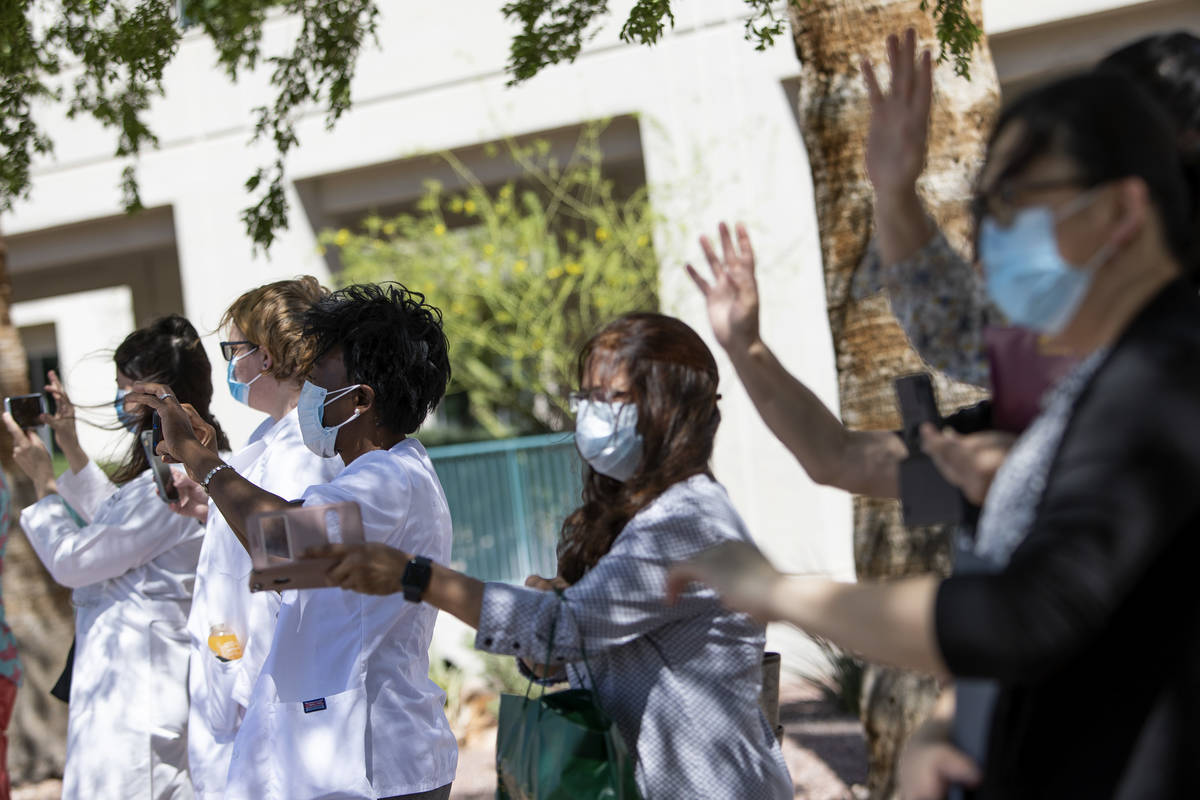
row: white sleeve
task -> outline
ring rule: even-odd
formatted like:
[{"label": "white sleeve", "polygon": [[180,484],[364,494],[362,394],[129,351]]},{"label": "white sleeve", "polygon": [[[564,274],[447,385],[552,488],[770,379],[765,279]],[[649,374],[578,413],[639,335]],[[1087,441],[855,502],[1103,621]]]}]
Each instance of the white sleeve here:
[{"label": "white sleeve", "polygon": [[83,519],[90,522],[95,516],[102,503],[119,489],[99,467],[94,461],[90,460],[79,473],[72,472],[69,468],[57,479],[58,490],[62,498]]},{"label": "white sleeve", "polygon": [[47,569],[58,583],[75,588],[114,578],[151,561],[179,544],[202,535],[202,531],[193,519],[174,514],[157,496],[152,481],[139,478],[119,489],[119,496],[100,512],[96,521],[81,527],[73,518],[59,496],[51,495],[22,511],[20,523],[35,551]]}]

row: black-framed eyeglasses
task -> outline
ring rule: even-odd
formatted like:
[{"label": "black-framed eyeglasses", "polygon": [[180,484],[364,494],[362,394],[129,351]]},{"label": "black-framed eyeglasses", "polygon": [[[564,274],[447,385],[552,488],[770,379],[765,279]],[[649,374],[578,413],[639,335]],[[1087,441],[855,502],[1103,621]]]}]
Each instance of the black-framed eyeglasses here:
[{"label": "black-framed eyeglasses", "polygon": [[225,361],[231,361],[237,354],[237,348],[247,344],[257,348],[252,342],[245,340],[239,340],[237,341],[223,341],[219,343],[222,356]]},{"label": "black-framed eyeglasses", "polygon": [[1052,179],[1024,181],[1016,180],[1002,180],[998,185],[989,189],[976,191],[970,202],[971,217],[977,223],[989,214],[989,210],[997,207],[1006,210],[1011,210],[1016,208],[1020,195],[1031,192],[1050,191],[1059,189],[1088,187],[1088,183],[1078,176]]},{"label": "black-framed eyeglasses", "polygon": [[632,398],[631,392],[620,390],[611,390],[596,388],[598,389],[576,391],[568,395],[569,408],[572,413],[577,413],[581,404],[585,402],[625,402]]}]

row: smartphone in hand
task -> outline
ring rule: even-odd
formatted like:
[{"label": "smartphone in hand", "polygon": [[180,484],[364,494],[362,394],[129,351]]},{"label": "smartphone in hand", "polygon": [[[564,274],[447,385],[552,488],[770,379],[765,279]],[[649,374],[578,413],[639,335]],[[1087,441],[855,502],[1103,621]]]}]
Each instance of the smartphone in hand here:
[{"label": "smartphone in hand", "polygon": [[23,395],[6,397],[4,401],[5,411],[9,413],[17,425],[24,429],[29,429],[44,426],[40,419],[41,414],[49,413],[45,394],[41,393]]},{"label": "smartphone in hand", "polygon": [[170,468],[156,452],[156,444],[153,430],[140,432],[140,441],[149,464],[159,497],[166,503],[172,503],[179,500],[178,491],[174,485],[174,479]]},{"label": "smartphone in hand", "polygon": [[898,378],[894,385],[903,422],[902,435],[910,455],[899,464],[900,493],[904,524],[910,526],[959,523],[966,518],[966,501],[960,490],[949,482],[938,470],[931,458],[921,450],[919,428],[923,423],[941,424],[930,375],[923,373]]},{"label": "smartphone in hand", "polygon": [[249,591],[320,588],[331,586],[327,573],[337,560],[326,558],[304,558],[302,554],[310,548],[332,543],[363,543],[364,535],[360,506],[353,501],[322,506],[298,507],[252,515],[247,521],[247,537],[252,566]]}]

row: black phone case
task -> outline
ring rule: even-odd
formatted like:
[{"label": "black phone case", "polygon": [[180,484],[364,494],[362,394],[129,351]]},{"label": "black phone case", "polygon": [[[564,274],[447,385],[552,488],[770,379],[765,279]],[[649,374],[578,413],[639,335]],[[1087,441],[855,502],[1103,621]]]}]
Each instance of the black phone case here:
[{"label": "black phone case", "polygon": [[960,523],[966,518],[967,504],[962,493],[942,476],[930,458],[920,450],[919,427],[925,423],[940,425],[941,419],[929,374],[919,373],[897,379],[894,384],[903,423],[902,435],[910,454],[899,466],[899,484],[904,524],[910,526]]}]

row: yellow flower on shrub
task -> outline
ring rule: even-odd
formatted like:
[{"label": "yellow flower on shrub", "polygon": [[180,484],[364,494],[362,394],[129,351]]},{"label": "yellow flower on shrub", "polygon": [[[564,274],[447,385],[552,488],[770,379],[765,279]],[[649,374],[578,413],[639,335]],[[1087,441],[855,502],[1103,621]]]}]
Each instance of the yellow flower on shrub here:
[{"label": "yellow flower on shrub", "polygon": [[552,280],[560,278],[563,274],[563,269],[557,266],[556,266],[547,271],[547,277]]},{"label": "yellow flower on shrub", "polygon": [[463,211],[467,214],[474,214],[476,210],[476,204],[471,200],[466,200],[463,204]]},{"label": "yellow flower on shrub", "polygon": [[464,206],[463,200],[458,197],[454,197],[449,204],[449,209],[454,213],[461,213]]},{"label": "yellow flower on shrub", "polygon": [[345,247],[350,242],[351,234],[348,229],[342,228],[337,231],[333,240],[335,245],[339,247]]},{"label": "yellow flower on shrub", "polygon": [[513,270],[515,274],[520,275],[524,273],[527,269],[528,265],[525,260],[517,260],[513,265]]},{"label": "yellow flower on shrub", "polygon": [[636,241],[637,247],[646,247],[650,241],[649,237],[645,234],[642,234],[637,237]]},{"label": "yellow flower on shrub", "polygon": [[572,275],[579,275],[583,273],[583,268],[580,263],[571,261],[567,263],[564,268],[566,273]]},{"label": "yellow flower on shrub", "polygon": [[393,236],[396,232],[397,229],[395,223],[391,222],[386,222],[388,223],[384,223],[381,229],[384,235],[389,236]]},{"label": "yellow flower on shrub", "polygon": [[606,241],[609,237],[609,233],[606,228],[600,227],[596,229],[595,234],[594,234],[597,241],[602,243]]},{"label": "yellow flower on shrub", "polygon": [[436,236],[443,236],[446,232],[446,227],[443,223],[439,223],[434,226],[433,231]]},{"label": "yellow flower on shrub", "polygon": [[495,254],[495,247],[492,243],[487,243],[483,245],[482,250],[484,256],[490,258]]}]

